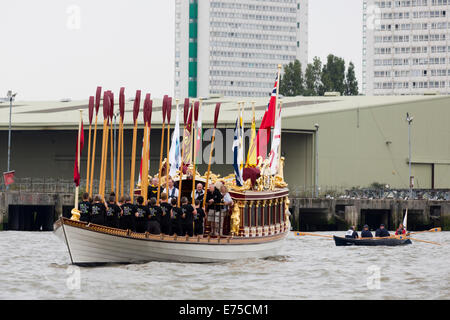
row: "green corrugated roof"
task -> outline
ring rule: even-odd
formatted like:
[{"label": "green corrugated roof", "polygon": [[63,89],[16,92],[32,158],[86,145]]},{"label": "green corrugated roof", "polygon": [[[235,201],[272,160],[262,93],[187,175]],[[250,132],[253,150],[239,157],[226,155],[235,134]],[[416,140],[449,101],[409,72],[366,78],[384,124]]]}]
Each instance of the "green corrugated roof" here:
[{"label": "green corrugated roof", "polygon": [[[12,119],[13,127],[24,129],[72,129],[77,128],[79,117],[78,109],[84,109],[83,116],[85,127],[88,123],[88,100],[83,100],[66,102],[56,101],[18,101],[13,103],[13,112]],[[387,105],[393,105],[420,101],[440,99],[450,99],[450,96],[362,96],[344,97],[340,96],[334,97],[283,97],[283,118],[297,117],[344,111],[360,108],[368,108]],[[211,126],[213,119],[214,107],[217,102],[222,103],[218,126],[225,127],[233,126],[237,115],[237,102],[244,101],[245,105],[244,119],[247,124],[251,121],[251,102],[255,101],[256,117],[257,121],[261,120],[267,105],[269,98],[231,98],[224,97],[203,100],[203,122],[205,126]],[[152,127],[157,127],[161,125],[162,118],[161,111],[162,99],[153,99]],[[1,102],[0,107],[0,130],[8,129],[9,119],[9,102]],[[125,126],[132,127],[132,117],[133,101],[126,101]],[[143,101],[141,101],[141,110],[138,120],[142,125],[142,109]],[[175,105],[172,109],[172,125],[175,120]],[[184,100],[180,101],[179,111],[181,116]],[[99,112],[99,119],[102,124],[102,105]],[[114,110],[118,111],[118,99],[116,99]]]}]

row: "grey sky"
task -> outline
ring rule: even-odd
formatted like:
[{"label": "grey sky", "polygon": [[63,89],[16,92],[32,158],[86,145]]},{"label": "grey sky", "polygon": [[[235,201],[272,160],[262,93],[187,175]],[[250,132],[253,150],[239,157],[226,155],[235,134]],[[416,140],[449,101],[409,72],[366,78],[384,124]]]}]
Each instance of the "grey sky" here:
[{"label": "grey sky", "polygon": [[[173,93],[174,27],[174,1],[129,0],[125,1],[49,0],[1,0],[0,5],[1,18],[0,23],[0,96],[4,96],[9,88],[19,93],[18,100],[52,100],[65,98],[84,99],[95,93],[95,86],[100,85],[118,92],[120,86],[126,86],[127,97],[137,89],[149,92],[155,97]],[[361,72],[361,40],[362,0],[310,0],[309,39],[309,57],[319,56],[324,61],[328,53],[333,53],[355,63],[359,81]]]}]

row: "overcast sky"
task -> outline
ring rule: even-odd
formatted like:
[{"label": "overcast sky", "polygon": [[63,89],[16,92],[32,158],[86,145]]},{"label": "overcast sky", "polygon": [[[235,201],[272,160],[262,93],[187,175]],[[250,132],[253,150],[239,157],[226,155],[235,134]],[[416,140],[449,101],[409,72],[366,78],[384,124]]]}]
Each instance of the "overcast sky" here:
[{"label": "overcast sky", "polygon": [[[174,1],[125,0],[119,1],[93,0],[38,0],[1,0],[0,5],[0,97],[5,96],[8,88],[18,92],[17,100],[56,100],[64,98],[85,99],[90,95],[94,95],[96,86],[100,85],[118,92],[120,86],[126,86],[127,97],[137,89],[152,93],[152,97],[160,97],[165,94],[173,94],[174,26]],[[361,77],[362,25],[362,0],[309,0],[309,60],[318,55],[324,61],[329,52],[355,63],[358,81]]]}]

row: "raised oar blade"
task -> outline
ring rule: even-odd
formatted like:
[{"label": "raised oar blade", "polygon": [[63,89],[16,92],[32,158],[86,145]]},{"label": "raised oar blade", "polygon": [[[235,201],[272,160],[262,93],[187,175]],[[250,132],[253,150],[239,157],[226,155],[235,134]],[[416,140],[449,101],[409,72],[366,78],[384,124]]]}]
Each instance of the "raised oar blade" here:
[{"label": "raised oar blade", "polygon": [[217,103],[216,105],[214,119],[214,129],[216,129],[218,119],[220,110],[221,103]]},{"label": "raised oar blade", "polygon": [[98,86],[96,90],[96,99],[95,103],[96,115],[98,115],[100,104],[101,97],[102,87]]},{"label": "raised oar blade", "polygon": [[194,121],[196,122],[198,121],[199,111],[199,101],[196,101],[194,104]]},{"label": "raised oar blade", "polygon": [[137,90],[134,102],[133,111],[133,122],[136,123],[138,115],[139,115],[140,103],[140,99],[141,91],[139,90]]},{"label": "raised oar blade", "polygon": [[124,95],[125,88],[123,87],[120,88],[119,99],[119,110],[121,119],[124,119],[125,105],[125,93]]},{"label": "raised oar blade", "polygon": [[172,102],[172,98],[170,97],[168,97],[167,102],[166,111],[167,121],[170,125],[171,117]]},{"label": "raised oar blade", "polygon": [[112,91],[110,94],[110,117],[111,123],[112,123],[114,115],[114,94]]},{"label": "raised oar blade", "polygon": [[168,96],[166,95],[164,95],[163,99],[162,110],[163,124],[164,124],[166,120],[164,119],[166,119],[167,109],[167,102]]},{"label": "raised oar blade", "polygon": [[148,112],[147,119],[149,126],[151,125],[152,111],[153,99],[152,101],[149,97],[148,108]]},{"label": "raised oar blade", "polygon": [[187,119],[188,117],[189,107],[190,105],[189,98],[186,98],[184,102],[184,126],[186,126]]},{"label": "raised oar blade", "polygon": [[144,124],[147,124],[147,120],[148,106],[148,98],[147,96],[144,100],[143,111],[143,120]]},{"label": "raised oar blade", "polygon": [[104,93],[103,102],[103,117],[104,119],[108,119],[109,115],[109,91],[105,91]]},{"label": "raised oar blade", "polygon": [[92,123],[94,110],[95,102],[95,98],[94,96],[90,96],[89,101],[89,108],[88,106],[89,114],[89,124],[91,125]]}]

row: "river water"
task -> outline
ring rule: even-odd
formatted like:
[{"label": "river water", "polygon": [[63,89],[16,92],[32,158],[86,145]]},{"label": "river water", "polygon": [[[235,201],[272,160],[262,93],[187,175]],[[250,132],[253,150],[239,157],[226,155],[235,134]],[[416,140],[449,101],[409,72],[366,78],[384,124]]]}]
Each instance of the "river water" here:
[{"label": "river water", "polygon": [[[417,242],[412,245],[400,247],[336,247],[333,241],[326,238],[289,236],[285,243],[279,256],[266,259],[251,259],[222,264],[151,263],[83,268],[70,265],[69,255],[64,244],[50,232],[23,232],[5,231],[0,233],[0,299],[238,299],[430,299],[450,299],[450,232],[419,234],[415,238],[440,242],[442,246]],[[325,233],[320,233],[343,235],[343,232]]]}]

